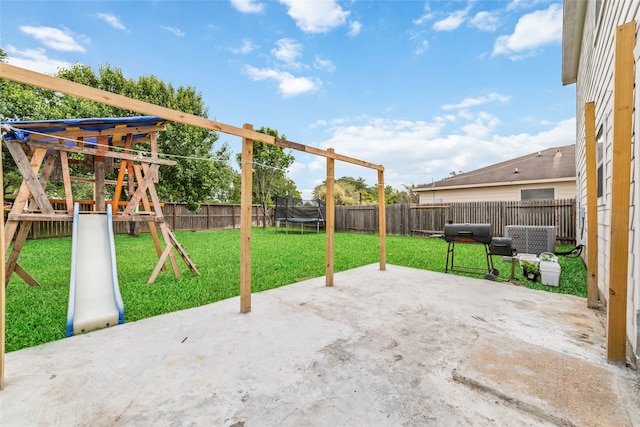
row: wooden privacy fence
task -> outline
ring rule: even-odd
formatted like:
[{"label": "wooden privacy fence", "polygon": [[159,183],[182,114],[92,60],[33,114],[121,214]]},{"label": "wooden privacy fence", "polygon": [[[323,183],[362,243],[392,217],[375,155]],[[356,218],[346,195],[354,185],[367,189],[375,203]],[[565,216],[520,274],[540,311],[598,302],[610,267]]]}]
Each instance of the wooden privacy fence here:
[{"label": "wooden privacy fence", "polygon": [[[240,228],[240,204],[202,204],[198,212],[189,211],[184,203],[164,202],[163,211],[167,223],[172,230],[194,230]],[[35,221],[32,226],[28,238],[35,239],[54,237],[67,237],[72,235],[72,223],[68,221]],[[262,224],[262,205],[252,205],[252,223],[256,226]],[[126,234],[128,230],[128,222],[113,222],[114,234]],[[65,201],[52,201],[52,207],[56,210],[66,210]],[[93,202],[80,203],[80,211],[93,211]],[[147,222],[139,222],[140,232],[149,232]],[[5,220],[7,212],[5,210]]]},{"label": "wooden privacy fence", "polygon": [[[462,223],[492,223],[494,236],[505,236],[504,227],[508,225],[527,225],[556,226],[556,240],[571,243],[575,242],[575,223],[576,219],[575,198],[562,200],[528,201],[461,202],[444,205],[421,205],[395,204],[386,206],[386,233],[392,235],[421,236],[442,233],[447,222]],[[240,227],[240,204],[202,204],[198,212],[189,211],[184,203],[164,203],[163,211],[166,221],[172,230],[232,229]],[[335,231],[350,232],[378,233],[378,205],[370,206],[335,206]],[[72,236],[72,222],[55,221],[34,222],[29,237],[31,239]],[[254,226],[262,225],[262,205],[252,205],[252,222]],[[127,234],[127,223],[114,223],[114,233],[119,234]],[[268,208],[267,217],[268,225],[273,225],[273,210]],[[80,205],[83,212],[93,210],[93,204],[85,203]],[[140,224],[140,232],[148,232],[148,226],[144,222]],[[65,209],[64,204],[53,203],[54,209]]]},{"label": "wooden privacy fence", "polygon": [[[493,223],[493,235],[498,236],[505,236],[505,226],[511,225],[556,226],[556,240],[568,243],[575,243],[576,212],[575,199],[561,199],[560,200],[522,201],[457,202],[444,205],[421,205],[395,204],[386,206],[386,233],[392,235],[404,235],[408,236],[442,234],[446,222],[461,223]],[[336,206],[336,231],[376,233],[378,221],[378,206]]]}]

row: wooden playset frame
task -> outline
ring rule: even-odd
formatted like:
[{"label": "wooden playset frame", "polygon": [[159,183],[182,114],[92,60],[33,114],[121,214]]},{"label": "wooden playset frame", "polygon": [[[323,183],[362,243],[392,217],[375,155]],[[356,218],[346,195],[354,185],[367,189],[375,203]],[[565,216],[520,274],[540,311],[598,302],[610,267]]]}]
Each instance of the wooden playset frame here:
[{"label": "wooden playset frame", "polygon": [[[29,138],[25,140],[8,140],[4,141],[23,178],[22,182],[7,218],[4,230],[4,252],[8,251],[15,235],[15,242],[6,264],[5,275],[5,287],[14,272],[32,287],[41,285],[18,263],[19,255],[34,221],[72,221],[74,200],[71,183],[75,180],[94,184],[94,213],[105,213],[107,204],[112,204],[113,222],[133,222],[142,221],[148,224],[159,259],[147,282],[153,284],[168,257],[176,278],[181,275],[172,249],[176,249],[190,269],[198,275],[199,271],[166,223],[155,187],[160,166],[173,166],[176,162],[159,158],[157,139],[157,133],[166,129],[166,120],[155,117],[144,118],[100,119],[79,120],[69,124],[59,121],[17,122],[11,125],[14,130],[29,132]],[[64,186],[66,210],[55,211],[45,193],[46,184],[50,181],[56,162],[59,162]],[[85,169],[93,169],[93,178],[70,176],[69,161],[84,164]],[[118,170],[118,179],[114,182],[105,179],[105,161],[108,157],[113,159],[113,167]],[[148,156],[135,154],[135,145],[149,142]],[[106,184],[116,185],[112,201],[107,201],[105,197]],[[69,158],[70,153],[80,153],[84,160]],[[166,246],[162,249],[158,236],[158,228]],[[126,192],[129,196],[127,200],[121,200]],[[126,185],[128,192],[123,191]]]}]

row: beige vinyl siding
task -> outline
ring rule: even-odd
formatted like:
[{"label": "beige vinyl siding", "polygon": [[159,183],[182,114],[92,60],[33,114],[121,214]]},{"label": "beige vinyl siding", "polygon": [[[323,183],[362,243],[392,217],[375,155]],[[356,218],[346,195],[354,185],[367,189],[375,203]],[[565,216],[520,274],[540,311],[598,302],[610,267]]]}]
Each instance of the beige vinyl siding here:
[{"label": "beige vinyl siding", "polygon": [[575,180],[560,182],[551,182],[524,184],[485,186],[481,186],[470,188],[459,188],[453,189],[443,188],[436,190],[419,191],[419,204],[425,204],[479,201],[517,201],[521,200],[521,189],[554,188],[554,199],[568,199],[575,198],[576,194],[576,185]]}]

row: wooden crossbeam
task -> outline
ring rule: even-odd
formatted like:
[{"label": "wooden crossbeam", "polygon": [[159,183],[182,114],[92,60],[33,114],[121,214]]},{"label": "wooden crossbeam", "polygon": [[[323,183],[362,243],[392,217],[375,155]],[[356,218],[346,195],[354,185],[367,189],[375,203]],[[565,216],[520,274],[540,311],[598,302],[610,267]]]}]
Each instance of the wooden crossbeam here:
[{"label": "wooden crossbeam", "polygon": [[33,197],[41,211],[47,214],[53,213],[53,209],[36,174],[32,168],[29,161],[22,148],[19,142],[13,141],[6,141],[6,145],[14,160],[23,177],[24,182],[31,193],[31,197]]},{"label": "wooden crossbeam", "polygon": [[337,160],[377,170],[384,170],[384,166],[374,164],[355,158],[281,139],[246,128],[241,128],[168,108],[137,100],[63,79],[35,72],[8,64],[0,62],[0,77],[17,82],[40,87],[61,92],[100,103],[155,116],[161,117],[167,120],[186,124],[202,128],[221,132],[265,143],[325,157],[330,157]]},{"label": "wooden crossbeam", "polygon": [[[57,213],[50,215],[46,215],[39,213],[27,213],[13,214],[9,213],[7,219],[7,226],[11,223],[15,223],[17,229],[17,224],[21,221],[73,221],[73,215],[67,214],[66,211],[62,213]],[[125,216],[121,215],[113,215],[112,220],[115,222],[153,222],[158,223],[165,222],[165,219],[156,217],[155,213],[140,212]],[[95,213],[105,213],[98,211],[92,211]]]},{"label": "wooden crossbeam", "polygon": [[[29,189],[24,181],[23,181],[16,196],[9,215],[22,213],[31,195]],[[18,222],[12,221],[9,219],[5,225],[4,231],[4,248],[5,254],[8,249],[14,236],[18,226]],[[46,153],[46,149],[37,149],[34,153],[31,159],[31,167],[34,172],[38,171]]]},{"label": "wooden crossbeam", "polygon": [[32,141],[27,141],[28,146],[39,147],[49,149],[89,155],[102,155],[100,156],[121,159],[125,159],[133,161],[170,166],[176,165],[175,161],[130,154],[114,151],[109,151],[98,153],[95,148],[91,148],[75,146],[71,146],[54,142],[47,143]]},{"label": "wooden crossbeam", "polygon": [[15,273],[25,281],[28,285],[34,287],[38,287],[42,285],[35,279],[25,270],[18,264],[16,264],[14,269]]}]

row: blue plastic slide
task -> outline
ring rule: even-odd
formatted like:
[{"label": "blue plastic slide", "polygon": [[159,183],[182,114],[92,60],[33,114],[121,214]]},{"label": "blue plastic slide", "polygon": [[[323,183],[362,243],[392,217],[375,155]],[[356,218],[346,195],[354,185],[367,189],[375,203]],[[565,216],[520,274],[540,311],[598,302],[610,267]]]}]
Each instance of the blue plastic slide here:
[{"label": "blue plastic slide", "polygon": [[107,204],[107,214],[87,213],[80,214],[78,202],[74,206],[70,287],[67,320],[67,336],[124,323],[124,307],[119,288],[117,273],[112,217],[112,206]]}]

